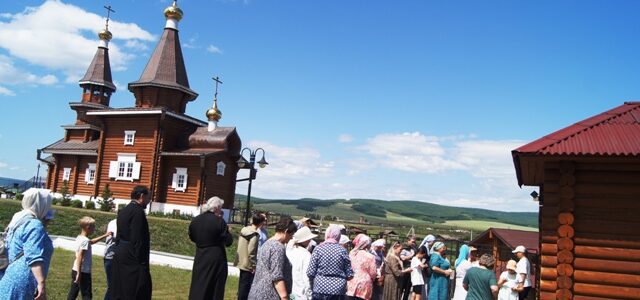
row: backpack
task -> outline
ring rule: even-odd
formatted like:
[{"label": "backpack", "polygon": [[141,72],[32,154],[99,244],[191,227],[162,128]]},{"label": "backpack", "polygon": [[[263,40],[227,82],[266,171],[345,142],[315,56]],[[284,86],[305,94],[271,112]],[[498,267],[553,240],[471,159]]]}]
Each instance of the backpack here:
[{"label": "backpack", "polygon": [[[13,261],[10,261],[8,255],[8,249],[11,241],[7,241],[7,237],[22,225],[31,219],[35,219],[32,214],[27,214],[29,215],[23,217],[11,228],[7,227],[4,232],[0,233],[0,271],[4,271]],[[22,257],[24,253],[22,252],[15,257],[14,261]],[[13,240],[13,234],[12,237]]]}]

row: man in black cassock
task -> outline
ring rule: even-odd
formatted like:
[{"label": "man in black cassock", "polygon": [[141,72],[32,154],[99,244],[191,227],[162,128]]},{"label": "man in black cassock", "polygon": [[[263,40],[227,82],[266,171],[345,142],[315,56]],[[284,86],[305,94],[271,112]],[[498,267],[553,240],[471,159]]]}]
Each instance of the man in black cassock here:
[{"label": "man in black cassock", "polygon": [[212,197],[206,203],[204,212],[193,219],[189,227],[189,235],[191,240],[195,243],[197,248],[192,271],[192,279],[189,297],[190,300],[211,300],[224,299],[225,285],[228,271],[228,267],[225,247],[231,246],[233,240],[223,216],[222,207],[224,201],[218,197]]},{"label": "man in black cassock", "polygon": [[151,299],[152,291],[152,285],[149,267],[150,239],[149,229],[145,213],[145,209],[150,200],[150,194],[148,189],[144,186],[136,186],[131,193],[131,197],[132,201],[118,213],[117,222],[116,246],[112,264],[112,271],[113,285],[111,291],[111,299],[123,300],[126,299]]}]

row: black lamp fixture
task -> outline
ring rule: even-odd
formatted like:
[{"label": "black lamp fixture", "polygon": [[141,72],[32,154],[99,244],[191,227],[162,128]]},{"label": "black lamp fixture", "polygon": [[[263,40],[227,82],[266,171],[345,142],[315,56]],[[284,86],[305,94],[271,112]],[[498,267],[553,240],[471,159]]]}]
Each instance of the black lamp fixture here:
[{"label": "black lamp fixture", "polygon": [[[246,207],[244,215],[244,225],[248,227],[250,212],[250,202],[251,196],[252,180],[256,179],[257,169],[255,169],[256,157],[257,154],[260,150],[262,153],[262,158],[258,162],[259,167],[262,168],[266,167],[268,163],[265,158],[265,149],[259,148],[253,150],[249,148],[245,148],[240,152],[240,156],[236,163],[240,169],[249,169],[249,177],[243,179],[237,180],[237,182],[244,181],[249,181],[248,187],[247,200]],[[249,151],[249,161],[243,155],[244,151]]]}]

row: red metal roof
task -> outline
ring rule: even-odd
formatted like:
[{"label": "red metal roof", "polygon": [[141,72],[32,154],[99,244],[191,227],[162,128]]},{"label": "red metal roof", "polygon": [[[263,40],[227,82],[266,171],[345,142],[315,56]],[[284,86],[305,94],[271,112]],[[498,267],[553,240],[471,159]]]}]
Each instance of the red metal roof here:
[{"label": "red metal roof", "polygon": [[514,159],[520,154],[547,155],[588,155],[611,156],[640,156],[640,102],[626,102],[620,106],[564,128],[516,149],[512,153]]},{"label": "red metal roof", "polygon": [[514,250],[517,246],[522,245],[531,253],[539,253],[539,233],[534,231],[528,231],[509,229],[490,228],[478,236],[468,244],[475,245],[483,244],[488,237],[489,232],[492,232],[494,237],[496,237],[512,250]]}]

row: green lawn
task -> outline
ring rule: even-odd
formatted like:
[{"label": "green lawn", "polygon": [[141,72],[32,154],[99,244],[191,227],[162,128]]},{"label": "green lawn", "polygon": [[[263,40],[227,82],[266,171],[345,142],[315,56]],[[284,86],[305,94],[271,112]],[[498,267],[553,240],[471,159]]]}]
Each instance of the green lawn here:
[{"label": "green lawn", "polygon": [[[187,299],[191,280],[191,271],[184,270],[161,266],[157,266],[151,265],[151,273],[153,285],[153,299]],[[69,290],[71,268],[74,258],[74,252],[60,249],[55,249],[51,264],[47,281],[47,291],[49,299],[65,299]],[[104,270],[102,257],[94,256],[92,262],[92,277],[93,299],[102,299],[106,288],[106,279]],[[225,299],[237,299],[237,290],[238,278],[230,276],[227,279]]]},{"label": "green lawn", "polygon": [[[195,256],[195,246],[190,240],[188,236],[188,226],[191,221],[152,217],[148,217],[151,239],[151,249],[164,252],[191,256]],[[77,236],[79,232],[79,228],[77,224],[77,220],[84,216],[90,216],[96,220],[96,228],[95,237],[106,231],[106,227],[109,221],[116,218],[115,213],[77,208],[57,206],[52,207],[56,210],[56,217],[50,224],[48,228],[49,234],[73,237]],[[21,210],[21,205],[19,201],[13,200],[0,199],[0,230],[3,230],[10,220],[13,214]],[[235,238],[233,245],[227,248],[227,257],[230,262],[234,260],[237,247],[237,237],[242,225],[230,225],[231,231]]]},{"label": "green lawn", "polygon": [[520,230],[531,231],[538,231],[537,228],[521,226],[510,224],[492,221],[472,220],[448,220],[443,224],[450,226],[470,229],[475,231],[479,233],[491,227],[496,228],[500,228]]}]

